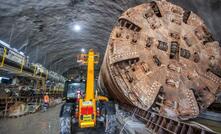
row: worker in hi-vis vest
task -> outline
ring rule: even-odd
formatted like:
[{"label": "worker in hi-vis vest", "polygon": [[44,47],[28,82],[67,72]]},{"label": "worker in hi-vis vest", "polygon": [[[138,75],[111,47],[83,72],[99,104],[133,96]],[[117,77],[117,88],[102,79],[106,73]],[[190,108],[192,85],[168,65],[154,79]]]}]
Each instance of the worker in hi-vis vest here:
[{"label": "worker in hi-vis vest", "polygon": [[47,92],[44,96],[44,110],[46,110],[49,106],[49,101],[50,101],[48,93]]}]

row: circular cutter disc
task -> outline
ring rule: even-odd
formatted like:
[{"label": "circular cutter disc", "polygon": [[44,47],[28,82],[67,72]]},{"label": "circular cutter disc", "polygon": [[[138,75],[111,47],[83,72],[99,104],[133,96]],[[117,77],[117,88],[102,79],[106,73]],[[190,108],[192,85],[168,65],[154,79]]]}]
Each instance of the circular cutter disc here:
[{"label": "circular cutter disc", "polygon": [[153,111],[165,116],[184,120],[196,117],[201,111],[206,109],[215,99],[216,94],[221,82],[221,60],[219,43],[215,41],[203,22],[197,15],[190,11],[185,10],[178,6],[165,1],[154,1],[156,2],[146,3],[129,9],[120,16],[117,24],[112,30],[100,74],[100,85],[106,89],[112,97],[123,103],[132,104],[140,108]]}]

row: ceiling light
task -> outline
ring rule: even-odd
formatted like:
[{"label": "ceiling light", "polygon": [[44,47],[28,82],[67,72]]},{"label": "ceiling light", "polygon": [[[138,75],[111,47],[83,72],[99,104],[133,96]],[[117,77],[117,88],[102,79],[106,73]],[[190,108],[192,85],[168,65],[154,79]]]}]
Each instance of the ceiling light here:
[{"label": "ceiling light", "polygon": [[82,47],[81,52],[83,52],[84,54],[85,51],[84,47],[83,49]]},{"label": "ceiling light", "polygon": [[77,32],[81,30],[81,29],[80,25],[76,24],[73,26],[73,30]]}]

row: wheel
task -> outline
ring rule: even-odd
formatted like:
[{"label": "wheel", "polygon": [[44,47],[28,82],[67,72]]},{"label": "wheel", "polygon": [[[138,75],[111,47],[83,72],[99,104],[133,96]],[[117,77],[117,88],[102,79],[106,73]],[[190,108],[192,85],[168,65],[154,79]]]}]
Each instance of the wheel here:
[{"label": "wheel", "polygon": [[71,121],[71,117],[60,117],[60,134],[71,134],[72,133],[71,130],[71,123],[72,125]]},{"label": "wheel", "polygon": [[73,112],[73,104],[71,103],[65,103],[62,107],[60,113],[60,134],[71,134],[72,132],[72,116],[71,116]]}]

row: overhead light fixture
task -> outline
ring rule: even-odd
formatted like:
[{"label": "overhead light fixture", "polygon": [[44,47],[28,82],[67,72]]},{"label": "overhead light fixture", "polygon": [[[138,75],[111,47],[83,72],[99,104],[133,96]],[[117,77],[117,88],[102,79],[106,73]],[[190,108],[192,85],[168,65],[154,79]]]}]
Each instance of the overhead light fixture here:
[{"label": "overhead light fixture", "polygon": [[76,24],[73,26],[73,30],[77,32],[81,30],[81,29],[80,25]]},{"label": "overhead light fixture", "polygon": [[82,47],[81,52],[83,52],[84,54],[85,51],[84,47],[83,49]]}]

